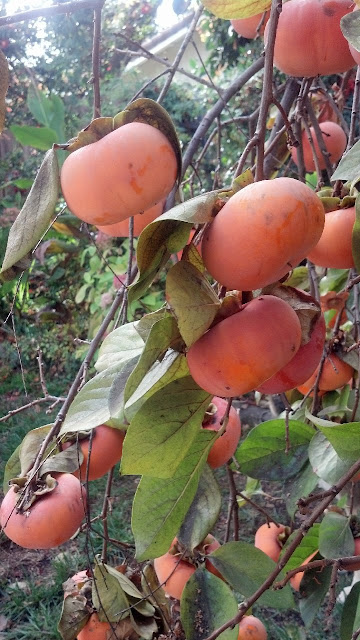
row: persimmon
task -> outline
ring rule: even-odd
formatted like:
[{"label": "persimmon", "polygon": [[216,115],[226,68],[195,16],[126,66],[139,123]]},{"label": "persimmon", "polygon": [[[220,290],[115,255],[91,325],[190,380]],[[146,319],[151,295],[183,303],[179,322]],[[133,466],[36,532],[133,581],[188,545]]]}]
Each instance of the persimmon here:
[{"label": "persimmon", "polygon": [[320,300],[321,308],[323,312],[328,311],[335,310],[335,315],[329,320],[328,324],[329,328],[333,328],[337,320],[337,316],[341,311],[340,325],[345,323],[348,318],[345,308],[346,302],[349,296],[349,292],[344,292],[328,291],[327,294],[320,296]]},{"label": "persimmon", "polygon": [[[225,432],[216,440],[212,446],[208,455],[207,462],[212,468],[218,468],[223,465],[234,455],[241,435],[241,422],[237,411],[231,406]],[[202,428],[214,431],[218,431],[222,428],[221,420],[226,411],[227,403],[223,398],[215,397],[211,400],[211,404],[202,424]]]},{"label": "persimmon", "polygon": [[[360,538],[354,538],[354,551],[353,555],[360,555]],[[360,570],[360,562],[354,562],[354,563],[347,565],[346,568],[347,571],[356,571]]]},{"label": "persimmon", "polygon": [[[346,384],[349,383],[354,373],[354,369],[348,364],[335,355],[335,353],[330,353],[332,354],[325,359],[320,377],[318,387],[320,391],[331,391],[342,387]],[[319,366],[317,368],[310,378],[303,384],[298,386],[298,390],[305,395],[309,392],[314,385],[318,374]]]},{"label": "persimmon", "polygon": [[279,537],[281,534],[283,537],[286,530],[286,525],[281,525],[277,526],[274,522],[262,524],[256,531],[255,536],[254,546],[264,552],[269,557],[277,563],[279,559],[282,547]]},{"label": "persimmon", "polygon": [[[327,151],[329,155],[329,160],[332,165],[336,163],[342,156],[345,150],[347,142],[347,137],[341,126],[334,122],[330,121],[324,121],[319,124],[322,133],[322,137]],[[305,169],[309,172],[315,171],[315,165],[312,148],[305,130],[302,134],[302,143]],[[320,149],[314,129],[311,126],[310,132],[314,145],[319,167],[322,170],[326,168],[326,161]],[[297,150],[293,146],[291,153],[293,161],[297,164]]]},{"label": "persimmon", "polygon": [[85,515],[86,491],[75,476],[66,472],[62,474],[54,474],[57,484],[53,490],[39,497],[35,501],[25,513],[17,513],[16,506],[19,496],[13,485],[5,496],[0,508],[0,525],[11,540],[22,547],[33,549],[46,549],[56,547],[70,539],[78,529]]},{"label": "persimmon", "polygon": [[331,268],[348,269],[355,267],[352,251],[352,233],[355,221],[355,206],[350,208],[337,210],[326,213],[325,218],[325,223],[323,232],[317,244],[309,253],[307,257],[310,261],[319,266]]},{"label": "persimmon", "polygon": [[177,173],[177,163],[174,150],[165,135],[156,128],[141,122],[133,122],[124,125],[108,134],[98,141],[75,150],[66,159],[61,170],[61,185],[63,194],[69,208],[73,214],[86,222],[96,225],[111,225],[148,209],[166,198],[174,185]]},{"label": "persimmon", "polygon": [[272,394],[281,393],[292,389],[307,381],[320,362],[324,346],[326,334],[326,328],[324,316],[320,314],[313,327],[310,340],[306,344],[302,345],[294,356],[287,365],[281,369],[270,378],[258,387],[258,391],[268,394]]},{"label": "persimmon", "polygon": [[122,620],[118,623],[114,623],[111,625],[106,621],[100,621],[97,611],[91,614],[91,615],[87,623],[77,635],[77,640],[123,640],[125,637],[129,640],[134,640],[139,638],[138,634],[128,623],[128,619]]},{"label": "persimmon", "polygon": [[238,640],[267,640],[268,636],[266,629],[264,625],[261,620],[256,617],[252,615],[247,615],[242,618],[239,624],[239,629]]},{"label": "persimmon", "polygon": [[[184,588],[186,583],[189,579],[196,569],[195,565],[185,560],[181,559],[181,554],[177,552],[177,539],[175,538],[169,551],[162,556],[154,559],[154,566],[157,577],[166,594],[176,599],[180,600]],[[203,543],[196,548],[207,555],[219,548],[220,544],[214,537],[209,534]],[[215,575],[220,576],[216,569],[206,560],[205,565],[208,570]]]},{"label": "persimmon", "polygon": [[255,389],[288,363],[300,347],[301,337],[301,328],[297,313],[285,302],[276,296],[264,295],[254,299],[243,306],[240,311],[223,320],[211,328],[188,349],[187,360],[191,375],[198,385],[210,393],[224,397],[234,397]]},{"label": "persimmon", "polygon": [[[290,583],[292,587],[295,591],[300,591],[300,586],[302,579],[304,575],[304,572],[299,572],[290,578]],[[311,555],[307,557],[301,565],[302,566],[307,565],[314,557],[318,552],[318,550],[314,551]]]},{"label": "persimmon", "polygon": [[[283,4],[282,11],[279,17],[274,50],[274,65],[288,75],[298,77],[313,77],[319,75],[327,75],[344,72],[352,68],[354,62],[348,47],[348,43],[340,28],[340,19],[346,14],[352,11],[354,4],[348,0],[292,0]],[[264,34],[266,44],[268,35],[268,24]]]},{"label": "persimmon", "polygon": [[[264,20],[263,17],[264,13],[257,14],[248,18],[238,19],[233,19],[230,21],[234,30],[241,36],[248,39],[254,39],[258,34],[263,36],[265,28],[269,18],[269,11],[266,10]],[[259,29],[260,23],[261,25]]]},{"label": "persimmon", "polygon": [[[94,429],[92,440],[89,467],[88,480],[94,480],[103,476],[121,459],[122,453],[123,443],[125,436],[124,431],[104,425],[100,425]],[[84,457],[84,459],[79,469],[73,474],[84,482],[86,476],[87,461],[89,456],[90,438],[79,441],[79,445]],[[64,449],[68,448],[73,442],[65,442]]]},{"label": "persimmon", "polygon": [[[147,210],[134,216],[134,229],[133,233],[137,238],[143,230],[149,224],[162,214],[164,203],[160,202]],[[115,224],[96,227],[102,232],[111,237],[129,237],[129,220],[128,218]]]},{"label": "persimmon", "polygon": [[325,214],[323,205],[315,193],[306,185],[292,178],[282,177],[276,179],[256,182],[248,185],[233,195],[218,213],[204,235],[202,243],[202,254],[205,265],[210,274],[220,283],[229,289],[250,290],[261,288],[280,279],[306,257],[307,253],[317,244],[323,230]]}]

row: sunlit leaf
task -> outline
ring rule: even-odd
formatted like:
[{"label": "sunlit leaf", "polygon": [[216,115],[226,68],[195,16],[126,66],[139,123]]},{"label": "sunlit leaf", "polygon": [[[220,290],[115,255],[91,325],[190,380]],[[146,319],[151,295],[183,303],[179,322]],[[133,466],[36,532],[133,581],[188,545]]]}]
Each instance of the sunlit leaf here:
[{"label": "sunlit leaf", "polygon": [[356,422],[343,424],[339,424],[313,416],[309,411],[306,411],[306,417],[322,432],[332,445],[337,453],[344,461],[355,462],[360,456],[360,423]]},{"label": "sunlit leaf", "polygon": [[132,322],[124,325],[114,330],[104,339],[100,348],[95,367],[99,373],[114,365],[119,364],[123,361],[128,361],[134,357],[139,356],[144,346],[144,341],[140,336],[136,329],[136,323]]},{"label": "sunlit leaf", "polygon": [[202,0],[202,4],[216,16],[216,17],[226,19],[233,19],[246,18],[262,13],[271,6],[271,0]]},{"label": "sunlit leaf", "polygon": [[192,448],[194,439],[201,428],[203,418],[211,397],[208,393],[199,388],[190,376],[176,380],[149,398],[136,414],[128,428],[124,442],[121,469],[122,474],[134,474],[145,475],[160,478],[169,478],[173,476],[183,459],[187,456],[188,450]]}]

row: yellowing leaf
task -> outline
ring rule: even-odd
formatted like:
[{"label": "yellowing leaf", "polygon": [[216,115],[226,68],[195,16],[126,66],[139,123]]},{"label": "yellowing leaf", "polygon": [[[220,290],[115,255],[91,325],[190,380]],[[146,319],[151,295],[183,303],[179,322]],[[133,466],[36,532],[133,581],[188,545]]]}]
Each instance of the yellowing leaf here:
[{"label": "yellowing leaf", "polygon": [[200,271],[190,263],[185,261],[181,261],[170,269],[166,282],[166,298],[178,321],[178,328],[187,346],[191,346],[196,340],[200,338],[211,325],[220,306],[220,301],[211,287],[208,281]]},{"label": "yellowing leaf", "polygon": [[202,0],[202,4],[216,16],[216,17],[226,19],[232,19],[247,18],[262,13],[271,6],[271,0]]}]

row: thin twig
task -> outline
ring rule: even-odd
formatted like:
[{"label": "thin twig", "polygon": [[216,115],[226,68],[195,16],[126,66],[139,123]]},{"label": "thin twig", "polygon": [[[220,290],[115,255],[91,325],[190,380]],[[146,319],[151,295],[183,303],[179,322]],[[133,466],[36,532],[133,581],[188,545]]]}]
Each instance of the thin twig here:
[{"label": "thin twig", "polygon": [[94,23],[93,38],[92,61],[92,76],[91,81],[93,84],[93,89],[94,93],[93,98],[93,119],[97,118],[101,116],[101,106],[100,83],[100,54],[101,32],[101,26],[102,8],[105,0],[102,0],[102,2],[98,2],[94,9]]},{"label": "thin twig", "polygon": [[16,13],[8,16],[4,16],[0,17],[0,27],[10,25],[22,21],[35,19],[39,17],[51,17],[54,15],[65,13],[69,13],[89,8],[89,9],[93,9],[98,5],[98,0],[77,0],[73,2],[65,2],[65,3],[48,7],[38,8]]}]

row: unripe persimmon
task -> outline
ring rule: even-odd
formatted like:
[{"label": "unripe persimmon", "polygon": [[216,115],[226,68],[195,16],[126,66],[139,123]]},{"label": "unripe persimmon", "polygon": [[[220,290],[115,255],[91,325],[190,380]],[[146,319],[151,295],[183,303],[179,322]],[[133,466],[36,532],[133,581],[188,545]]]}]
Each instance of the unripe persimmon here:
[{"label": "unripe persimmon", "polygon": [[71,212],[85,222],[97,225],[111,225],[148,209],[166,198],[174,185],[177,173],[177,163],[174,150],[165,135],[155,127],[141,122],[133,122],[124,125],[108,134],[98,141],[78,149],[70,154],[64,162],[61,173],[61,185],[64,197]]},{"label": "unripe persimmon", "polygon": [[[346,134],[341,127],[337,123],[330,121],[324,121],[319,124],[326,149],[329,154],[329,160],[332,165],[336,163],[342,156],[345,150],[347,142]],[[302,134],[302,142],[305,170],[312,173],[316,169],[311,146],[309,140],[305,131]],[[320,149],[314,129],[311,126],[310,132],[314,145],[319,167],[322,170],[326,168],[326,161]],[[297,164],[297,150],[293,146],[291,153],[293,161]]]},{"label": "unripe persimmon", "polygon": [[205,265],[210,274],[220,283],[229,289],[244,290],[251,290],[263,287],[282,278],[301,261],[319,240],[323,229],[325,215],[324,208],[320,200],[308,186],[293,178],[281,177],[276,179],[256,182],[248,185],[233,195],[218,213],[204,235],[202,243],[202,254]]},{"label": "unripe persimmon", "polygon": [[240,395],[256,388],[289,362],[299,348],[301,340],[301,328],[297,314],[286,302],[275,296],[263,295],[245,304],[239,312],[223,320],[211,328],[188,349],[187,360],[191,375],[198,385],[210,393],[224,397],[232,397]]},{"label": "unripe persimmon", "polygon": [[314,324],[309,342],[301,346],[289,363],[261,385],[257,388],[261,393],[272,394],[282,393],[297,387],[307,381],[318,365],[321,359],[325,342],[326,332],[325,317],[321,314]]},{"label": "unripe persimmon", "polygon": [[[231,406],[228,422],[227,421],[226,430],[213,444],[208,455],[207,462],[212,468],[218,468],[223,465],[234,455],[241,435],[241,422],[237,411]],[[211,400],[210,410],[206,415],[202,425],[204,429],[219,431],[222,426],[221,421],[226,411],[227,403],[223,398],[215,397]]]},{"label": "unripe persimmon", "polygon": [[[342,387],[346,384],[350,382],[355,370],[348,364],[333,353],[325,359],[320,377],[318,386],[319,390],[324,392],[334,390]],[[303,384],[298,386],[298,390],[305,395],[309,392],[314,385],[318,374],[319,366],[317,368],[310,378]]]},{"label": "unripe persimmon", "polygon": [[[241,36],[248,39],[254,39],[258,33],[263,36],[265,28],[269,18],[269,11],[266,11],[264,20],[262,20],[263,16],[263,13],[257,14],[248,18],[238,19],[233,19],[230,21],[235,31]],[[261,26],[258,32],[258,30],[260,23]]]},{"label": "unripe persimmon", "polygon": [[85,515],[86,492],[77,478],[68,473],[54,475],[57,483],[56,487],[51,491],[38,498],[25,513],[16,513],[16,506],[19,495],[12,486],[5,496],[0,508],[0,525],[11,540],[22,547],[33,549],[46,549],[56,547],[70,539],[78,529]]},{"label": "unripe persimmon", "polygon": [[324,229],[321,237],[318,243],[309,253],[307,257],[310,261],[319,266],[331,268],[348,269],[355,267],[352,251],[352,233],[355,221],[355,206],[350,208],[337,210],[326,213]]},{"label": "unripe persimmon", "polygon": [[[154,559],[154,566],[157,577],[166,594],[176,599],[180,600],[185,584],[196,570],[196,566],[182,559],[180,553],[171,553],[177,543],[177,540],[175,539],[169,552],[159,557]],[[207,555],[211,553],[221,546],[214,537],[209,534],[206,539],[205,544],[202,543],[197,549],[201,549]],[[211,564],[206,561],[205,565],[208,570],[218,576],[220,575]]]},{"label": "unripe persimmon", "polygon": [[[121,459],[122,453],[123,443],[125,435],[124,431],[104,425],[100,425],[94,429],[92,440],[89,467],[88,480],[94,480],[103,476]],[[84,459],[79,469],[73,474],[84,482],[86,475],[87,461],[89,457],[90,437],[79,441],[79,445],[84,457]],[[70,446],[71,442],[64,443],[64,450]]]},{"label": "unripe persimmon", "polygon": [[262,524],[257,530],[255,536],[254,546],[262,551],[275,562],[277,563],[279,559],[282,548],[282,545],[279,538],[280,535],[284,535],[286,529],[285,525],[281,525],[277,526],[274,522]]},{"label": "unripe persimmon", "polygon": [[[298,77],[311,77],[319,75],[327,75],[344,72],[352,68],[354,62],[349,50],[348,43],[340,28],[340,19],[346,14],[351,12],[354,6],[351,0],[292,0],[283,4],[276,35],[274,54],[274,65],[288,75]],[[264,36],[266,44],[268,35],[268,24]]]},{"label": "unripe persimmon", "polygon": [[[164,203],[160,202],[147,210],[134,216],[134,222],[133,233],[137,238],[143,230],[149,224],[162,214]],[[115,224],[103,226],[98,226],[98,229],[110,237],[129,237],[129,218]]]},{"label": "unripe persimmon", "polygon": [[239,624],[239,631],[238,640],[267,640],[268,636],[266,629],[261,620],[256,617],[252,615],[248,615],[243,617]]}]

